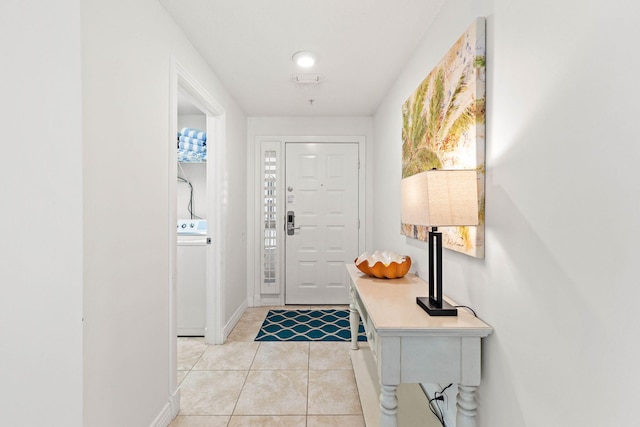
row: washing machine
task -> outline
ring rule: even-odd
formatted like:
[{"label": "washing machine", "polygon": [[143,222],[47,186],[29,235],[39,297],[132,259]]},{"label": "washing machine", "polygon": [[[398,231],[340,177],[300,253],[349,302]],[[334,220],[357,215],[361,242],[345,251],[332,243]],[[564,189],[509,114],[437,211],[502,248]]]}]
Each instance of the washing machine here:
[{"label": "washing machine", "polygon": [[177,230],[177,336],[204,336],[206,324],[206,284],[207,274],[206,257],[208,240],[207,235],[207,220],[190,220],[178,220]]}]

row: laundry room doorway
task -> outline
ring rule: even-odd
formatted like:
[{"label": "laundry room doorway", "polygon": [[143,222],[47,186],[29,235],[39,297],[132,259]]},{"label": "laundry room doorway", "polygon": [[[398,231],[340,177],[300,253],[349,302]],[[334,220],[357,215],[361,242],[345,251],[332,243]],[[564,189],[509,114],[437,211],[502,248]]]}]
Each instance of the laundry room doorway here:
[{"label": "laundry room doorway", "polygon": [[[172,57],[170,80],[170,122],[168,139],[169,197],[168,215],[169,271],[168,285],[169,363],[170,380],[169,389],[172,406],[179,407],[179,391],[177,387],[177,342],[179,322],[181,326],[180,334],[188,336],[203,335],[206,344],[223,344],[224,294],[221,281],[224,276],[223,193],[223,176],[225,160],[224,148],[226,139],[224,110],[176,59]],[[185,290],[178,279],[191,280],[198,275],[201,281],[204,274],[204,283]],[[179,306],[184,304],[198,304],[197,313],[181,312]],[[181,141],[180,136],[188,136],[184,128],[191,128],[195,132]],[[200,322],[197,327],[191,328],[189,322]],[[199,134],[195,131],[206,132],[206,136]],[[197,320],[189,318],[196,313]],[[206,137],[206,154],[203,148]],[[204,316],[204,331],[201,325]],[[185,256],[179,257],[182,252]]]},{"label": "laundry room doorway", "polygon": [[205,337],[207,310],[213,307],[207,307],[206,287],[207,281],[207,259],[208,245],[211,241],[208,232],[207,156],[208,144],[213,145],[214,138],[207,138],[207,116],[184,90],[179,88],[178,92],[177,137],[177,189],[176,193],[177,207],[177,292],[176,296],[177,314],[177,335],[184,337]]}]

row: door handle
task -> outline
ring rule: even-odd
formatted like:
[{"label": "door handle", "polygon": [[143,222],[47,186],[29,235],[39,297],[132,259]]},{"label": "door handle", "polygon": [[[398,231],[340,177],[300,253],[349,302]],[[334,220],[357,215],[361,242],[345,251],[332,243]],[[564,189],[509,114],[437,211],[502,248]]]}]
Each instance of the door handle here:
[{"label": "door handle", "polygon": [[287,214],[286,223],[286,227],[287,235],[293,235],[295,234],[295,230],[299,230],[301,228],[299,227],[295,227],[295,215],[294,211],[288,211]]}]

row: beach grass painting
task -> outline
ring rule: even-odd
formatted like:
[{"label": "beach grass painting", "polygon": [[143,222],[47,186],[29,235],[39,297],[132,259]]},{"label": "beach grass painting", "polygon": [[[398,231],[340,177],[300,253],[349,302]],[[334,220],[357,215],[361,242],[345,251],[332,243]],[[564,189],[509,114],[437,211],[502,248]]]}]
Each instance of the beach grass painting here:
[{"label": "beach grass painting", "polygon": [[[485,44],[485,18],[478,18],[457,41],[402,106],[403,125],[402,130],[402,179],[432,169],[476,169],[479,173],[478,194],[479,226],[439,227],[443,234],[443,247],[479,258],[484,258],[484,215],[485,135],[485,74],[486,67]],[[428,227],[402,223],[401,234],[426,241],[428,237]]]}]

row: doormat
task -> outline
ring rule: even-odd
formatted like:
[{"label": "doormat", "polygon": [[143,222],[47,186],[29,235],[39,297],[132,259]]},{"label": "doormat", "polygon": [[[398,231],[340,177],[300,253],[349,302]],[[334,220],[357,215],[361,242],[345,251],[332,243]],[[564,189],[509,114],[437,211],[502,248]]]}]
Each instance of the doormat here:
[{"label": "doormat", "polygon": [[[349,310],[326,309],[324,310],[270,310],[267,315],[254,341],[351,341]],[[359,325],[358,341],[366,341],[363,325],[361,321]]]}]

